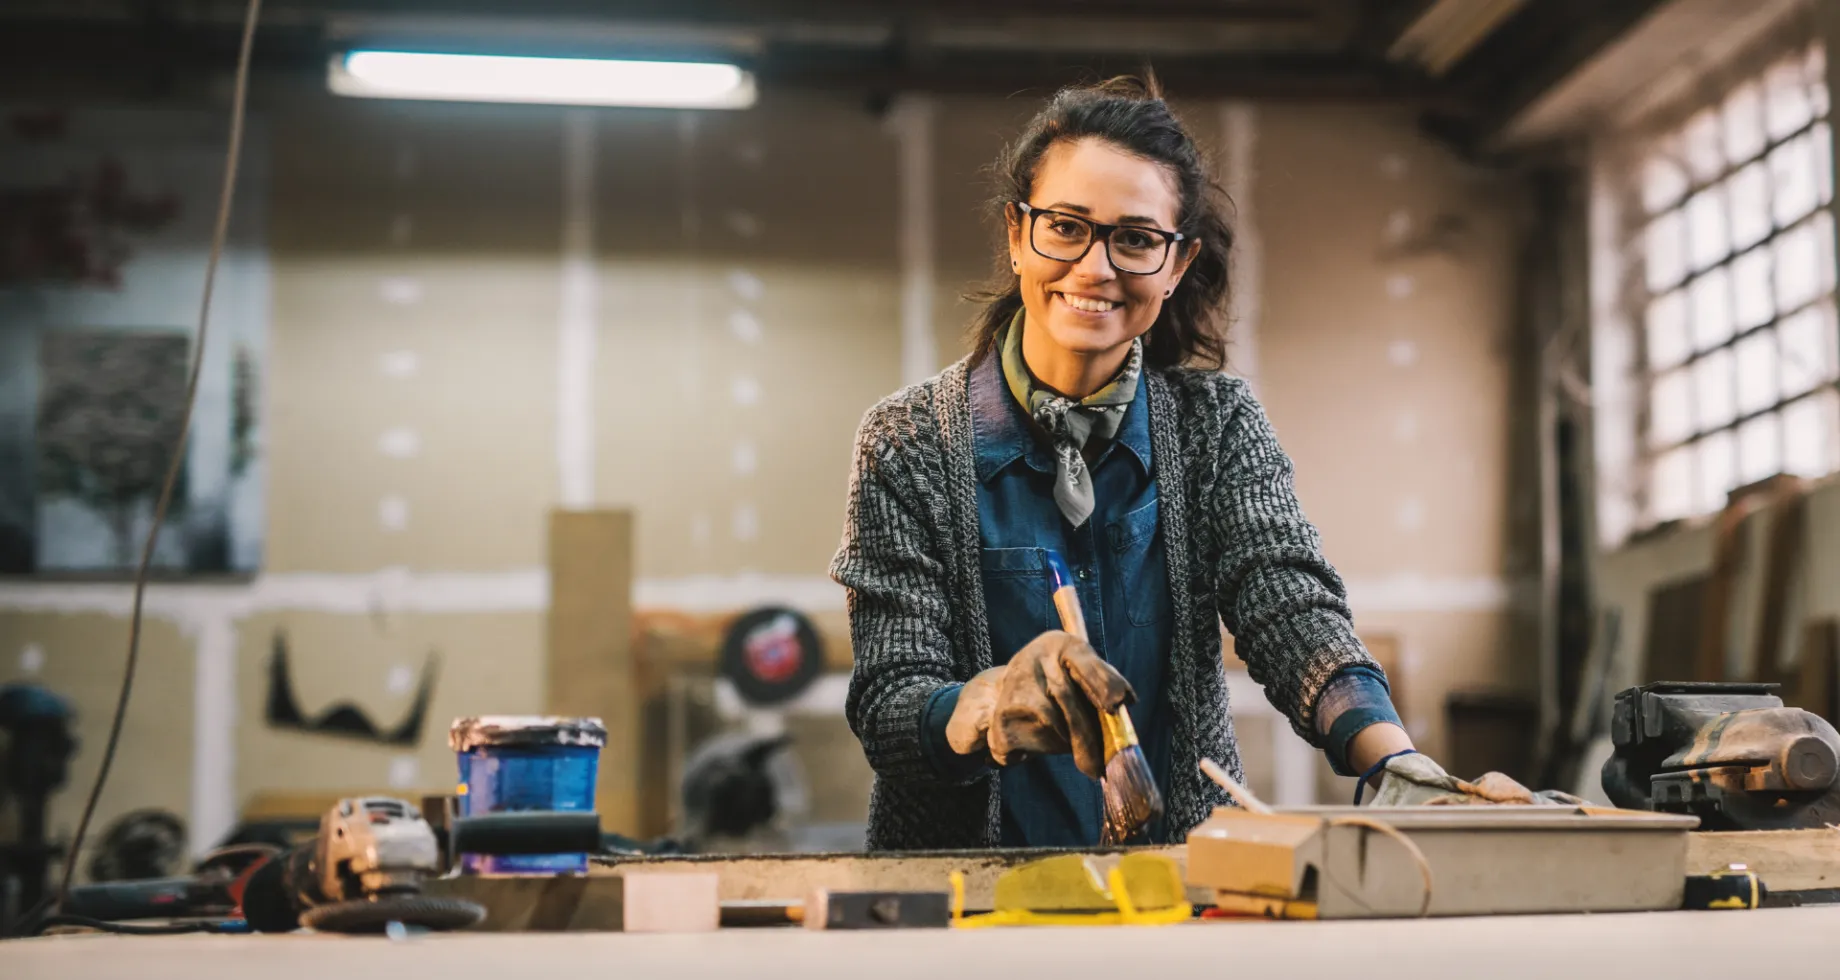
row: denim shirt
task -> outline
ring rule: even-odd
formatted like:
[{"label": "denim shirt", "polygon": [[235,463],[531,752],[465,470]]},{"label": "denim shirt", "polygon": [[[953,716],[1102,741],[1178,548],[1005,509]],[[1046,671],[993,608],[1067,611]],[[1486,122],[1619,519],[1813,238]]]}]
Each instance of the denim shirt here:
[{"label": "denim shirt", "polygon": [[[968,383],[973,428],[982,572],[994,664],[1001,665],[1043,631],[1061,628],[1049,592],[1044,550],[1056,549],[1074,572],[1092,647],[1130,683],[1138,699],[1129,711],[1158,787],[1168,789],[1171,722],[1164,676],[1174,619],[1157,504],[1145,386],[1140,385],[1117,434],[1089,464],[1097,504],[1091,518],[1078,529],[1068,524],[1053,500],[1054,457],[1006,386],[998,356],[992,353],[972,368]],[[1033,758],[1001,768],[1001,845],[1008,847],[1089,847],[1099,842],[1103,805],[1099,784],[1079,771],[1069,754]],[[1358,726],[1396,719],[1381,676],[1361,667],[1337,675],[1319,703],[1339,717],[1319,718],[1337,771],[1346,771],[1341,757]],[[964,779],[990,764],[987,755],[958,756],[945,741],[945,726],[957,702],[960,685],[949,685],[931,697],[923,721],[928,751],[942,775]],[[1167,832],[1159,820],[1148,830],[1151,842],[1164,843]]]}]

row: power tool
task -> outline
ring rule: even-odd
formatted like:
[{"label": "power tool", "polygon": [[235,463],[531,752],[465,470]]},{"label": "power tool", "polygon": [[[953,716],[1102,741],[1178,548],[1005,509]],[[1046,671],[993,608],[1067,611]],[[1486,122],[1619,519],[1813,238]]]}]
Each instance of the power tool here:
[{"label": "power tool", "polygon": [[354,933],[381,932],[391,923],[442,931],[464,928],[482,920],[486,910],[473,902],[422,895],[423,881],[442,873],[442,849],[430,824],[416,807],[402,800],[380,797],[343,799],[325,814],[315,840],[254,869],[241,893],[241,909],[251,928],[266,932],[291,931],[303,925],[319,931]]}]

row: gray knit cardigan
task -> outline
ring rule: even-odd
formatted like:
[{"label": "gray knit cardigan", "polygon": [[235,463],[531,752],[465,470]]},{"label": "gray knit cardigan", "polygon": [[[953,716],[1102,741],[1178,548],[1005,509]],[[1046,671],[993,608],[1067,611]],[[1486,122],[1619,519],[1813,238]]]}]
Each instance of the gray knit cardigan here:
[{"label": "gray knit cardigan", "polygon": [[[1321,747],[1313,712],[1326,682],[1341,668],[1359,663],[1377,668],[1354,634],[1343,583],[1322,555],[1319,535],[1302,513],[1295,497],[1291,464],[1245,381],[1216,372],[1177,369],[1145,371],[1154,466],[1175,624],[1166,680],[1173,727],[1171,770],[1164,788],[1171,839],[1178,842],[1227,797],[1198,771],[1198,759],[1209,756],[1241,778],[1224,672],[1219,627],[1223,621],[1255,680],[1301,736]],[[993,663],[983,591],[967,357],[931,379],[895,392],[867,412],[857,433],[843,540],[829,571],[846,588],[855,662],[845,711],[875,774],[867,839],[870,850],[990,847],[999,840],[999,781],[988,771],[959,784],[937,775],[922,742],[922,716],[929,697],[944,685],[966,681]]]}]

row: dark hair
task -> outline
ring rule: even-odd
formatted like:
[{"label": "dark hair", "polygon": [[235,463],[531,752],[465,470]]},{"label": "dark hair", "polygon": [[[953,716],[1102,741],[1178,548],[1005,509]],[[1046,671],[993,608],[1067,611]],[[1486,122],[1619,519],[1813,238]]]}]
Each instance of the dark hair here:
[{"label": "dark hair", "polygon": [[[1006,232],[1010,202],[1028,200],[1045,151],[1060,142],[1099,139],[1168,169],[1179,194],[1178,230],[1194,241],[1197,252],[1174,295],[1167,299],[1145,339],[1146,362],[1153,368],[1190,364],[1215,369],[1225,367],[1225,347],[1221,319],[1229,288],[1228,256],[1233,236],[1224,214],[1230,202],[1212,177],[1206,159],[1163,98],[1153,74],[1142,79],[1126,76],[1087,86],[1068,87],[1058,91],[989,170],[997,188],[991,204]],[[1000,249],[995,277],[965,298],[985,305],[973,323],[975,355],[982,358],[1023,304],[1018,281]]]}]

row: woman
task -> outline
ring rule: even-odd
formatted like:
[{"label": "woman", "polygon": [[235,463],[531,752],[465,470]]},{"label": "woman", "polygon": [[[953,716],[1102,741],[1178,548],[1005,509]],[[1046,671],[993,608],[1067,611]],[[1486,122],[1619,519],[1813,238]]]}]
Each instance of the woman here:
[{"label": "woman", "polygon": [[[1148,837],[1175,843],[1227,797],[1197,771],[1204,756],[1241,775],[1228,707],[1217,615],[1272,703],[1345,774],[1379,775],[1383,766],[1426,765],[1399,724],[1382,673],[1354,635],[1343,587],[1294,497],[1291,465],[1244,381],[1225,374],[1221,325],[1231,240],[1222,199],[1194,143],[1151,83],[1125,79],[1058,93],[998,161],[999,207],[1007,229],[1007,260],[977,322],[974,354],[929,380],[894,393],[867,413],[858,432],[844,539],[831,573],[847,589],[856,662],[846,712],[876,774],[868,838],[870,849],[1093,845],[1100,838],[1103,753],[1097,714],[1127,703],[1168,809]],[[1057,550],[1074,569],[1091,645],[1059,631],[1046,580],[1046,550]]]}]

